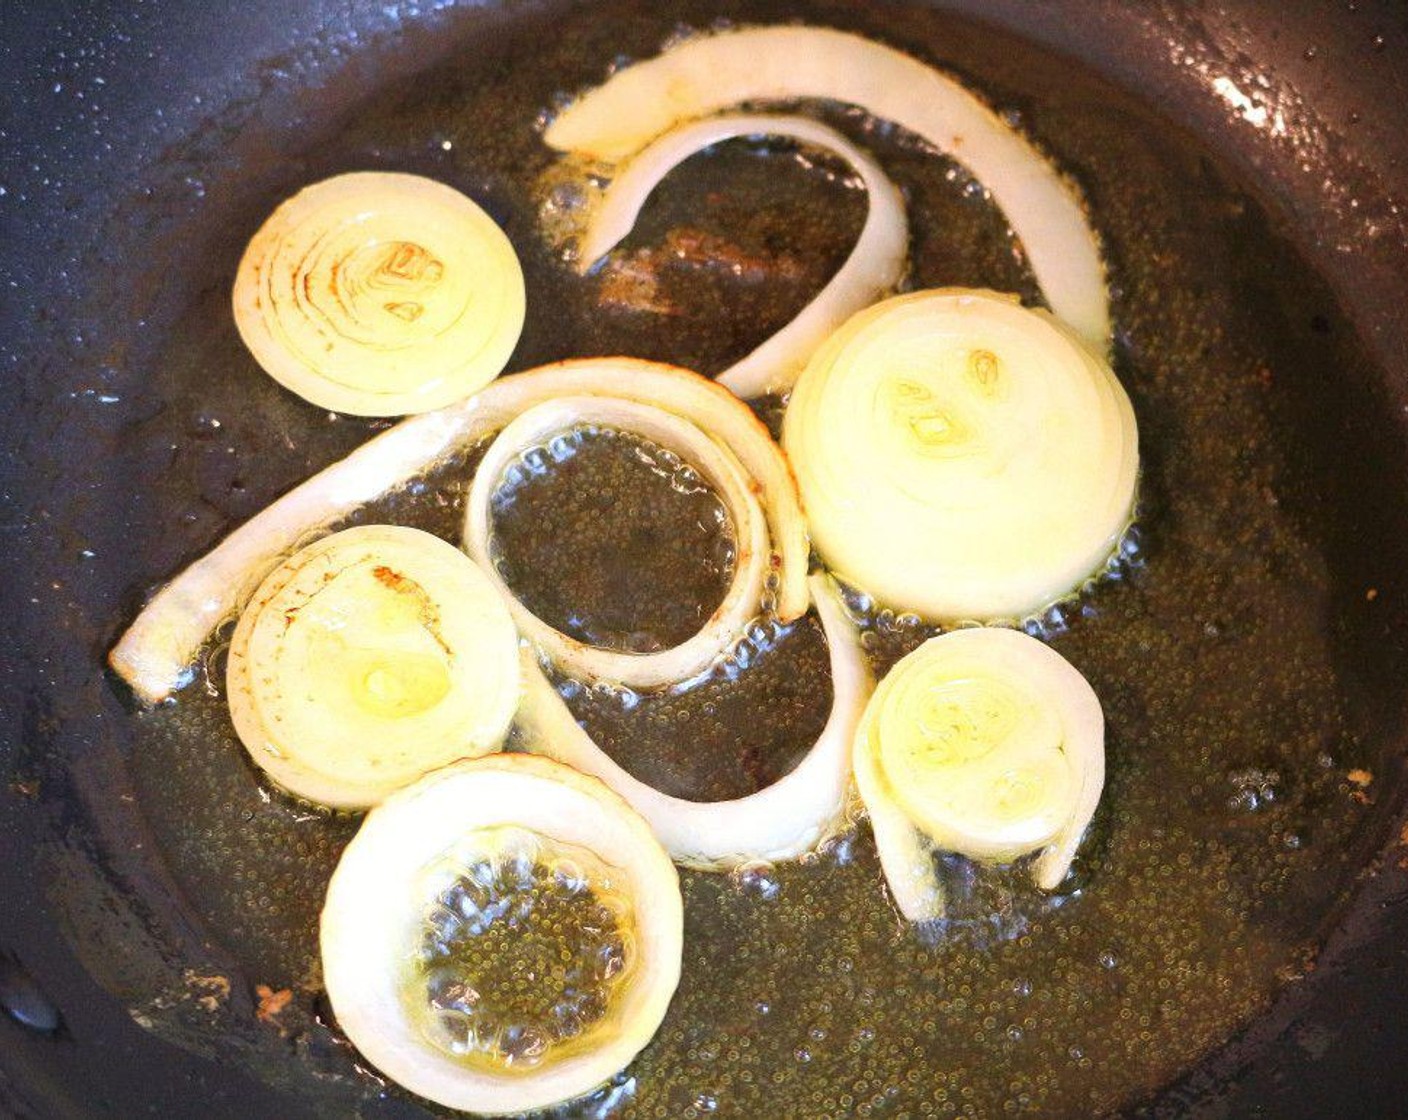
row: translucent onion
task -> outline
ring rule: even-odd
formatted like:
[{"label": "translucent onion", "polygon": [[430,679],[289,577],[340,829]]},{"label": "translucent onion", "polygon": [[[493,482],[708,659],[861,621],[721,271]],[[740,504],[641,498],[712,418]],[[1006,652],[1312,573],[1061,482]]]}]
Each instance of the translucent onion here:
[{"label": "translucent onion", "polygon": [[827,638],[833,689],[831,713],[816,743],[796,768],[768,787],[750,796],[717,802],[696,802],[664,794],[636,778],[612,760],[577,722],[530,653],[523,658],[524,700],[516,720],[523,746],[599,778],[618,793],[648,821],[655,834],[678,864],[705,870],[727,870],[755,862],[794,859],[812,851],[843,825],[850,782],[850,752],[860,717],[871,690],[871,681],[854,628],[830,578],[818,574],[810,579],[814,601]]},{"label": "translucent onion", "polygon": [[236,615],[268,573],[292,551],[369,502],[487,438],[527,409],[556,397],[583,395],[631,400],[663,409],[689,422],[729,450],[747,472],[768,522],[774,571],[778,578],[777,613],[786,621],[805,613],[809,599],[807,580],[809,546],[790,466],[762,423],[732,394],[699,375],[667,365],[625,358],[594,358],[563,362],[500,379],[462,403],[402,421],[270,504],[156,594],[109,655],[110,664],[144,702],[157,703],[195,678],[191,665],[208,636],[221,622]]},{"label": "translucent onion", "polygon": [[586,271],[630,233],[648,196],[673,168],[710,145],[739,136],[787,137],[823,149],[843,158],[866,186],[869,204],[866,220],[856,244],[838,272],[795,319],[715,379],[744,399],[788,390],[817,345],[846,318],[892,289],[903,274],[909,232],[901,194],[872,158],[834,130],[808,118],[791,116],[729,115],[682,125],[653,141],[621,168],[592,212],[579,250],[581,271]]},{"label": "translucent onion", "polygon": [[[520,631],[566,673],[586,681],[606,681],[647,688],[678,682],[695,675],[714,662],[760,610],[770,558],[767,525],[761,507],[737,458],[698,427],[672,413],[633,401],[604,397],[564,397],[538,405],[519,415],[494,439],[479,465],[467,504],[463,546],[500,592]],[[502,578],[492,556],[492,500],[506,469],[526,451],[582,424],[595,424],[640,435],[681,456],[715,488],[733,523],[736,540],[734,573],[722,602],[698,632],[679,645],[652,653],[616,651],[585,644],[546,624],[527,608]]]},{"label": "translucent onion", "polygon": [[[542,1109],[590,1092],[627,1065],[655,1034],[677,986],[681,968],[683,909],[676,871],[645,823],[602,783],[545,759],[518,754],[485,757],[439,770],[390,798],[372,812],[344,852],[329,885],[320,930],[324,982],[339,1026],[373,1066],[412,1092],[450,1108],[495,1115]],[[407,963],[421,946],[426,911],[434,905],[439,866],[447,856],[502,828],[525,829],[551,843],[586,850],[612,874],[612,886],[631,902],[633,962],[604,1019],[558,1058],[550,1048],[541,1061],[527,1068],[485,1068],[436,1044],[416,1016],[407,992]]]},{"label": "translucent onion", "polygon": [[279,206],[251,241],[238,268],[233,295],[234,319],[247,346],[270,377],[319,407],[357,415],[390,416],[427,411],[467,397],[494,378],[506,365],[522,330],[525,313],[524,277],[513,247],[494,221],[468,197],[436,181],[404,173],[364,172],[341,175],[310,186]]},{"label": "translucent onion", "polygon": [[235,729],[254,762],[281,787],[312,802],[343,809],[367,808],[425,773],[455,760],[499,750],[519,701],[518,640],[511,618],[484,574],[455,547],[421,530],[375,524],[346,530],[321,539],[288,559],[266,579],[239,620],[229,651],[227,690]]},{"label": "translucent onion", "polygon": [[611,164],[625,161],[673,126],[743,104],[815,98],[855,104],[875,117],[903,126],[965,166],[991,192],[1018,238],[1050,308],[1094,348],[1103,353],[1110,338],[1108,299],[1099,245],[1077,191],[1033,146],[957,82],[904,53],[856,35],[830,29],[787,26],[734,30],[689,39],[654,59],[627,66],[567,107],[546,130],[545,139],[552,147]]},{"label": "translucent onion", "polygon": [[973,628],[948,632],[930,640],[893,666],[870,698],[854,742],[853,763],[857,787],[869,813],[883,869],[899,910],[913,922],[943,916],[944,898],[934,868],[934,851],[956,852],[980,861],[1005,862],[1039,851],[1032,874],[1040,888],[1051,891],[1062,881],[1097,805],[1104,783],[1104,720],[1099,701],[1082,675],[1054,650],[1022,632],[998,628]]},{"label": "translucent onion", "polygon": [[834,573],[891,605],[936,621],[1017,619],[1039,610],[1076,588],[1106,563],[1131,520],[1138,470],[1137,427],[1129,400],[1109,366],[1054,317],[993,293],[947,289],[898,296],[857,314],[823,345],[797,383],[785,415],[783,443],[792,462],[815,546]]}]

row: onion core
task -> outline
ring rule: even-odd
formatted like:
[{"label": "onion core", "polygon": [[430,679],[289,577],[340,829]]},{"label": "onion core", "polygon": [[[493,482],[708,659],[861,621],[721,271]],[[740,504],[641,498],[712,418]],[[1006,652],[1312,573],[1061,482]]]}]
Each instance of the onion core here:
[{"label": "onion core", "polygon": [[815,547],[835,574],[889,604],[936,621],[1020,619],[1073,592],[1107,562],[1132,518],[1138,471],[1137,427],[1129,399],[1108,365],[1051,314],[1024,309],[1013,297],[961,289],[942,289],[897,296],[855,315],[816,352],[788,401],[782,441],[792,461]]},{"label": "onion core", "polygon": [[934,637],[897,663],[880,683],[867,706],[854,742],[853,763],[857,787],[870,815],[882,867],[901,913],[914,922],[943,916],[944,899],[933,864],[934,850],[956,852],[980,861],[1005,862],[1038,851],[1032,877],[1042,889],[1053,890],[1064,877],[1099,800],[1104,780],[1104,723],[1099,701],[1082,675],[1054,650],[1018,630],[972,627]]},{"label": "onion core", "polygon": [[523,274],[513,247],[494,221],[468,197],[434,180],[402,173],[358,172],[338,176],[307,187],[278,207],[252,239],[238,267],[233,294],[234,317],[243,339],[263,369],[289,389],[320,407],[358,415],[389,416],[427,411],[466,397],[501,372],[517,343],[526,316]]}]

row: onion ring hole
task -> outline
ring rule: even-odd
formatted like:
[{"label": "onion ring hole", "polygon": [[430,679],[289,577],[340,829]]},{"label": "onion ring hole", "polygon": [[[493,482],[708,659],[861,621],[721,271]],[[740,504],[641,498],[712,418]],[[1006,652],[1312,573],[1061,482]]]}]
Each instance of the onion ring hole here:
[{"label": "onion ring hole", "polygon": [[678,453],[634,433],[596,425],[584,425],[557,434],[521,453],[494,483],[489,557],[500,575],[533,614],[570,637],[595,647],[646,654],[678,645],[696,633],[722,601],[734,572],[737,548],[734,524],[721,498],[700,471]]},{"label": "onion ring hole", "polygon": [[590,1047],[594,1034],[609,1027],[615,996],[629,979],[636,962],[633,907],[610,870],[592,853],[521,828],[497,827],[477,830],[427,871],[431,900],[422,917],[419,942],[404,989],[408,1008],[430,1044],[475,1066],[493,1070],[532,1068]]}]

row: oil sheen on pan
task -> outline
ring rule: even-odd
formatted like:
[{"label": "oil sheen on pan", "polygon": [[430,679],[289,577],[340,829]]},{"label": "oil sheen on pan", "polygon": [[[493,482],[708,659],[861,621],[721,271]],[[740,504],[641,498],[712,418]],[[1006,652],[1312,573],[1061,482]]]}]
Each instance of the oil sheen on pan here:
[{"label": "oil sheen on pan", "polygon": [[[1366,361],[1326,294],[1254,195],[1147,107],[1019,43],[925,11],[881,18],[860,4],[831,4],[811,20],[887,38],[959,73],[1082,182],[1108,250],[1114,295],[1115,365],[1139,416],[1144,463],[1138,528],[1112,578],[1042,620],[1043,635],[1092,682],[1108,718],[1106,795],[1065,889],[1054,896],[954,857],[942,866],[952,910],[944,929],[921,937],[894,917],[864,824],[805,862],[720,876],[682,872],[687,937],[680,990],[655,1040],[616,1082],[569,1115],[1100,1114],[1141,1099],[1246,1023],[1300,970],[1357,869],[1371,815],[1378,747],[1369,713],[1346,702],[1341,648],[1322,620],[1348,592],[1328,541],[1343,488],[1326,430],[1371,411]],[[213,155],[202,215],[155,223],[130,300],[166,299],[139,397],[161,404],[120,436],[109,486],[131,492],[129,586],[175,570],[296,481],[359,444],[379,423],[316,412],[263,377],[240,345],[227,313],[228,282],[249,236],[276,202],[322,176],[368,167],[421,173],[462,186],[505,228],[523,260],[529,313],[513,369],[574,354],[635,353],[712,372],[734,361],[794,315],[844,260],[864,218],[865,198],[835,165],[782,145],[729,141],[672,172],[609,265],[583,280],[541,237],[542,118],[564,93],[598,82],[615,59],[649,57],[684,24],[707,29],[718,7],[689,3],[669,9],[613,1],[563,13],[458,14],[449,23],[466,47],[412,78],[340,87],[348,105],[312,131],[245,109],[157,167],[155,197],[132,201],[133,214],[172,198],[190,160]],[[188,927],[159,934],[149,962],[105,975],[142,1023],[185,1046],[240,1064],[318,1110],[376,1114],[401,1092],[362,1067],[330,1024],[317,970],[317,916],[328,876],[358,821],[302,807],[259,783],[228,726],[219,638],[175,703],[124,717],[132,801],[88,800],[104,835],[144,835]],[[707,495],[680,493],[637,440],[588,431],[561,465],[507,496],[495,513],[514,587],[553,625],[618,648],[674,644],[717,605],[731,560],[716,506]],[[820,628],[806,621],[756,635],[756,659],[678,696],[583,690],[570,705],[622,765],[668,792],[705,799],[745,795],[788,771],[819,732],[831,700]],[[908,136],[847,109],[805,107],[874,153],[907,197],[912,227],[911,286],[972,285],[1037,295],[1002,217],[977,183]],[[474,452],[357,516],[457,534]],[[867,656],[881,673],[933,631],[859,600]],[[105,945],[95,869],[72,863],[64,903],[80,944]],[[740,23],[778,17],[765,2],[729,6]],[[1349,370],[1342,393],[1325,386],[1323,369]]]}]

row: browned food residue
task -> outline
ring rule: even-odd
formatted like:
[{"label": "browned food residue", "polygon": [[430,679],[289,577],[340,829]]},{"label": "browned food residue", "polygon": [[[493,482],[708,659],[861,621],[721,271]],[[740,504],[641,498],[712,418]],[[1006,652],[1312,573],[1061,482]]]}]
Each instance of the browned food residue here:
[{"label": "browned food residue", "polygon": [[679,316],[681,308],[661,292],[657,266],[639,254],[612,259],[601,273],[598,295],[598,303],[608,310],[646,313],[669,316]]},{"label": "browned food residue", "polygon": [[254,991],[258,998],[257,1017],[262,1022],[278,1026],[278,1018],[292,1000],[292,991],[287,988],[275,990],[264,984],[257,984]]},{"label": "browned food residue", "polygon": [[207,1012],[215,1012],[229,998],[231,987],[229,979],[223,975],[203,975],[187,970],[184,974],[185,983],[194,995],[195,1003]]},{"label": "browned food residue", "polygon": [[746,283],[757,283],[768,279],[801,280],[805,275],[805,266],[799,257],[786,253],[753,254],[727,238],[694,227],[677,227],[667,232],[662,245],[647,247],[611,257],[601,271],[598,290],[598,304],[612,310],[674,316],[682,314],[681,306],[662,292],[662,283],[667,274],[722,271]]}]

